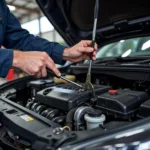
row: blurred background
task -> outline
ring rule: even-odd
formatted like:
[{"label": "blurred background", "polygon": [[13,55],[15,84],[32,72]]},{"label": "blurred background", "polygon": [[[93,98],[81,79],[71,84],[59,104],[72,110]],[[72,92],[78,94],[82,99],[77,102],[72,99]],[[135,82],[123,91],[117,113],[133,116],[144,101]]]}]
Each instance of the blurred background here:
[{"label": "blurred background", "polygon": [[[64,41],[60,35],[58,33],[40,10],[39,7],[35,1],[36,0],[6,0],[7,5],[12,13],[17,17],[21,24],[22,28],[23,28],[27,29],[30,33],[36,35],[34,36],[39,36],[46,39],[50,41],[54,41],[59,43],[63,45],[66,45]],[[5,79],[1,78],[0,79],[0,84],[2,84],[4,82],[8,81],[21,77],[25,76],[26,74],[19,70],[14,69],[10,69],[10,71],[8,75]],[[3,46],[2,48],[4,48]]]}]

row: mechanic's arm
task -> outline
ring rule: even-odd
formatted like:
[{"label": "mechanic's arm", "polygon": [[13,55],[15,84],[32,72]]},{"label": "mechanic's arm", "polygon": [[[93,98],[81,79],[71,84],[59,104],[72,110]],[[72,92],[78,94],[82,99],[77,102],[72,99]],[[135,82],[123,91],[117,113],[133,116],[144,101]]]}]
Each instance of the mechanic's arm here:
[{"label": "mechanic's arm", "polygon": [[[73,47],[69,48],[66,48],[54,42],[50,42],[46,40],[32,35],[26,30],[22,29],[20,24],[13,14],[11,14],[9,10],[8,8],[7,15],[7,24],[4,43],[4,46],[8,48],[9,49],[14,49],[12,65],[15,67],[19,68],[31,75],[35,75],[39,77],[42,76],[46,76],[46,66],[54,71],[56,75],[60,75],[60,73],[56,67],[55,66],[53,60],[57,63],[60,64],[64,64],[66,59],[73,62],[77,62],[87,58],[89,58],[89,52],[93,52],[93,57],[94,60],[95,58],[96,52],[94,52],[94,49],[90,47],[91,45],[91,41],[83,41]],[[20,51],[14,51],[16,50],[22,50]],[[38,51],[43,51],[43,53],[42,53]],[[26,51],[31,51],[29,52],[25,52]],[[35,51],[37,52],[32,52]]]},{"label": "mechanic's arm", "polygon": [[[40,68],[41,70],[45,67],[41,67],[42,64],[46,66],[50,69],[51,69],[58,75],[59,73],[58,69],[55,66],[53,61],[54,59],[55,63],[62,64],[66,62],[63,60],[62,59],[62,54],[64,50],[65,47],[62,46],[57,43],[52,42],[48,42],[47,40],[40,38],[30,34],[29,33],[27,30],[22,29],[20,23],[12,13],[11,14],[8,8],[7,9],[7,24],[5,32],[5,36],[3,44],[7,49],[13,49],[14,51],[12,56],[10,57],[13,57],[13,63],[12,61],[13,66],[21,69],[31,75],[36,75],[41,73],[42,72],[46,72],[46,70],[44,69],[45,71],[40,71],[40,73],[39,72]],[[26,59],[28,56],[26,55],[32,56],[30,55],[34,56],[31,58],[29,57],[27,62]],[[35,60],[30,60],[35,58],[33,57],[35,57],[36,61],[38,61],[37,63],[34,63]],[[37,53],[40,51],[47,52],[45,53]],[[20,66],[21,62],[23,62],[24,66]],[[31,53],[28,53],[24,51],[31,51]],[[43,58],[39,58],[44,56],[44,60],[40,60]],[[46,73],[43,73],[45,74],[41,76],[46,76]],[[32,52],[34,51],[39,51],[37,52]],[[15,50],[19,50],[20,51],[15,51]],[[38,54],[39,57],[37,57]],[[19,57],[20,55],[21,57],[21,58]],[[51,56],[52,58],[52,59],[50,58]],[[38,62],[40,63],[38,64],[37,64]],[[51,62],[51,65],[48,65],[50,64]],[[17,62],[18,64],[15,63]],[[21,52],[22,50],[22,54]],[[32,63],[32,67],[31,65]]]},{"label": "mechanic's arm", "polygon": [[56,62],[54,63],[62,64],[66,62],[62,60],[62,54],[64,50],[65,47],[64,47],[59,44],[55,42],[50,42],[46,40],[39,37],[35,37],[35,36],[31,34],[30,35],[28,31],[22,28],[19,22],[15,16],[10,12],[9,8],[7,8],[7,24],[5,32],[4,46],[8,48],[9,49],[15,49],[23,51],[42,51],[47,52],[50,57]]}]

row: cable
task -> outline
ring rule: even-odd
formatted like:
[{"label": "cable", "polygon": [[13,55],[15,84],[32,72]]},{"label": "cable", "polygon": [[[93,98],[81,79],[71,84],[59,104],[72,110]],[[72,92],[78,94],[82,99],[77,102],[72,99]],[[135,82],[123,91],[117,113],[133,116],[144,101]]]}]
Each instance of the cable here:
[{"label": "cable", "polygon": [[150,74],[149,72],[145,77],[144,81],[139,82],[141,81],[135,81],[139,84],[141,84],[147,81],[148,77]]}]

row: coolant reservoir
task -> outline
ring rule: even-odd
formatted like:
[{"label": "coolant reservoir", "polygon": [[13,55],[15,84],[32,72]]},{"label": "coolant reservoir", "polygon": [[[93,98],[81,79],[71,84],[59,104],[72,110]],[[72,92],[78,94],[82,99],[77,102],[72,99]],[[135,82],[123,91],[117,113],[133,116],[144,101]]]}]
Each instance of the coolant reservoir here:
[{"label": "coolant reservoir", "polygon": [[86,114],[85,114],[84,118],[86,122],[87,126],[87,129],[93,129],[99,127],[100,124],[102,124],[102,126],[105,120],[106,119],[104,114],[101,114],[103,113],[99,110],[92,110],[90,111]]}]

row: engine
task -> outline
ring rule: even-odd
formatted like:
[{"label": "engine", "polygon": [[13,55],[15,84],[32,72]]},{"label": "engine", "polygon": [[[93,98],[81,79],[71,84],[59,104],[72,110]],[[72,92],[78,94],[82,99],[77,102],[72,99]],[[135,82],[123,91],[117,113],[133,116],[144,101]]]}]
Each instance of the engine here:
[{"label": "engine", "polygon": [[[50,143],[51,147],[58,147],[63,143],[67,144],[68,141],[72,142],[81,141],[88,137],[89,138],[93,136],[108,133],[114,129],[118,129],[127,125],[132,126],[132,123],[136,122],[150,116],[150,102],[149,97],[150,93],[149,82],[139,82],[132,80],[128,80],[106,76],[95,75],[92,81],[95,92],[94,98],[92,91],[77,87],[69,83],[62,83],[56,82],[53,78],[37,79],[29,77],[14,81],[1,87],[0,98],[1,96],[0,105],[1,128],[3,141],[6,141],[15,147],[19,147],[20,150],[29,148],[37,150],[42,141],[44,141],[44,146]],[[77,76],[75,81],[84,86],[83,79]]]},{"label": "engine", "polygon": [[144,116],[143,109],[147,107],[144,105],[147,101],[149,97],[147,93],[142,91],[136,91],[129,89],[114,89],[110,86],[102,85],[94,85],[95,93],[96,95],[93,99],[91,91],[85,90],[77,87],[69,83],[63,84],[55,84],[50,80],[38,80],[36,81],[32,81],[28,83],[29,91],[31,96],[26,104],[26,108],[27,108],[52,121],[64,127],[74,131],[88,130],[102,126],[108,123],[112,120],[117,120],[115,121],[122,120],[127,121],[136,119]]}]

